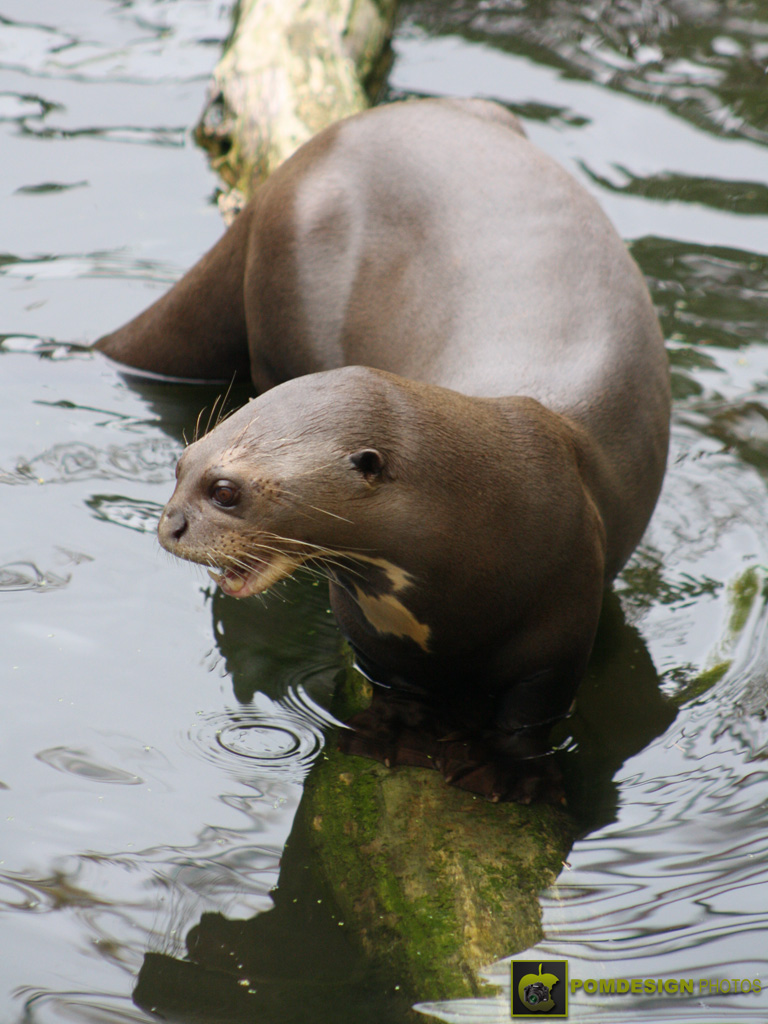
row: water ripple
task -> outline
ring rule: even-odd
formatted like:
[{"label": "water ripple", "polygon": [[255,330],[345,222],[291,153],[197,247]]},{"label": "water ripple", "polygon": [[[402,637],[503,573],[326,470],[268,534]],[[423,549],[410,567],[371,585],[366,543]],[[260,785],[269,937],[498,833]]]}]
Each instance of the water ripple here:
[{"label": "water ripple", "polygon": [[38,915],[74,911],[89,933],[90,945],[105,958],[136,972],[148,947],[174,955],[184,954],[186,933],[206,911],[222,913],[230,918],[247,919],[272,907],[271,896],[279,871],[280,849],[257,843],[257,836],[270,827],[267,821],[277,813],[269,800],[258,794],[239,798],[229,804],[245,815],[249,823],[243,828],[207,827],[190,846],[161,846],[135,851],[84,854],[55,858],[44,874],[32,869],[19,871],[0,870],[0,912]]},{"label": "water ripple", "polygon": [[39,569],[33,562],[20,561],[7,563],[0,565],[0,592],[11,591],[35,591],[40,592],[60,589],[68,585],[71,579],[71,575],[63,576],[49,571],[45,572]]},{"label": "water ripple", "polygon": [[[693,979],[697,995],[700,981],[711,979],[751,979],[764,977],[768,910],[765,875],[768,852],[768,769],[764,753],[768,746],[768,604],[763,571],[754,567],[750,599],[732,611],[715,648],[728,656],[728,667],[721,678],[698,693],[694,688],[668,732],[626,763],[615,778],[622,797],[616,820],[574,844],[567,869],[543,899],[545,940],[526,953],[526,958],[568,957],[571,977],[668,977]],[[648,1019],[705,1022],[765,1020],[765,1000],[752,993],[733,996],[712,994],[684,1002],[654,1001],[653,1007],[622,1001],[622,1018],[637,1024]],[[586,999],[573,1003],[582,1020],[611,1020],[610,1005]],[[452,1006],[453,1019],[476,1019],[473,1006]],[[741,619],[738,629],[732,627],[735,611]]]},{"label": "water ripple", "polygon": [[322,748],[324,741],[323,730],[317,720],[289,706],[275,703],[269,708],[248,708],[230,712],[216,712],[201,715],[196,727],[189,732],[188,737],[201,751],[205,758],[221,766],[240,781],[250,786],[258,783],[259,777],[276,776],[285,781],[302,781]]},{"label": "water ripple", "polygon": [[23,1020],[33,1021],[37,1024],[57,1024],[57,1022],[70,1021],[76,1024],[147,1024],[147,1014],[131,1005],[127,997],[113,994],[69,991],[60,992],[24,987],[15,992],[16,998],[23,1000],[24,1010]]},{"label": "water ripple", "polygon": [[[570,868],[544,899],[546,940],[537,947],[538,953],[569,957],[573,976],[665,976],[698,978],[758,978],[765,969],[759,951],[768,930],[768,906],[765,901],[764,865],[768,860],[768,770],[755,772],[726,746],[711,757],[712,714],[698,717],[682,715],[674,727],[684,742],[666,745],[664,777],[655,775],[652,767],[659,758],[658,744],[639,755],[622,781],[623,804],[617,822],[576,844],[570,858]],[[745,997],[737,1004],[716,998],[700,1020],[722,1019],[723,1012],[749,1017],[750,999]],[[745,936],[753,934],[753,957],[745,953]],[[642,1020],[632,1007],[632,1021]]]}]

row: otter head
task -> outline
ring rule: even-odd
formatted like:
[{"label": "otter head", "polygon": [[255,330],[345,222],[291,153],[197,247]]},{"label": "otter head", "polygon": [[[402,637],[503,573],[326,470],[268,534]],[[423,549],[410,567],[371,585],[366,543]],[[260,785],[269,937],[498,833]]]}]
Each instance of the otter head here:
[{"label": "otter head", "polygon": [[[260,593],[304,563],[311,562],[331,574],[361,561],[374,565],[381,562],[381,525],[374,529],[372,520],[386,490],[397,490],[396,418],[389,407],[393,385],[388,375],[354,366],[291,380],[253,400],[184,451],[178,463],[176,488],[162,515],[158,529],[160,544],[176,556],[208,566],[223,592],[238,598]],[[386,517],[395,513],[391,503]]]},{"label": "otter head", "polygon": [[461,649],[466,635],[476,647],[496,643],[508,634],[509,624],[543,601],[541,565],[550,565],[555,578],[583,547],[583,508],[589,512],[571,452],[536,402],[520,398],[516,415],[492,400],[474,398],[370,368],[347,367],[289,380],[255,399],[185,450],[178,463],[176,487],[157,528],[161,544],[176,556],[208,566],[223,592],[236,598],[259,594],[306,563],[330,578],[332,607],[342,630],[358,649],[381,664],[396,638],[414,657]]}]

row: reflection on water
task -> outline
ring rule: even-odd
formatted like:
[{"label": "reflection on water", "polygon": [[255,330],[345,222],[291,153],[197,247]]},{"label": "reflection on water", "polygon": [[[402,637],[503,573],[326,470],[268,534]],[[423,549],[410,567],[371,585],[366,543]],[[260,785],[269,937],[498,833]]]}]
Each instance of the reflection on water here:
[{"label": "reflection on water", "polygon": [[175,467],[179,454],[179,446],[169,441],[154,438],[121,446],[111,445],[104,451],[83,443],[60,444],[30,459],[19,459],[13,471],[0,472],[0,482],[9,484],[28,483],[42,484],[66,482],[79,479],[129,479],[153,483],[172,481]]},{"label": "reflection on water", "polygon": [[664,106],[677,116],[719,136],[738,136],[762,143],[768,142],[768,109],[765,104],[764,76],[768,50],[768,10],[762,0],[752,0],[734,5],[711,1],[667,0],[663,3],[640,0],[581,2],[577,0],[539,0],[536,4],[492,0],[479,4],[458,1],[449,5],[431,0],[411,0],[404,6],[408,17],[431,32],[454,31],[469,39],[491,43],[509,53],[524,55],[556,68],[561,75],[585,80]]},{"label": "reflection on water", "polygon": [[[322,586],[290,584],[259,602],[226,600],[198,571],[159,558],[153,535],[181,444],[220,392],[131,380],[64,342],[89,342],[155,299],[220,233],[214,179],[187,133],[203,105],[204,83],[228,28],[227,6],[210,0],[38,0],[34,6],[7,0],[0,35],[0,293],[0,496],[3,513],[0,584],[4,631],[4,729],[0,750],[3,850],[0,865],[0,1018],[11,1021],[146,1022],[155,1008],[176,1019],[253,1020],[255,1004],[285,1021],[401,1020],[407,1004],[381,987],[333,915],[297,836],[280,863],[304,776],[322,746],[338,663],[337,638]],[[473,93],[500,98],[521,115],[532,138],[567,165],[608,209],[648,279],[669,347],[676,404],[670,472],[650,529],[606,607],[596,652],[575,714],[562,736],[571,803],[586,830],[545,902],[545,940],[525,957],[567,957],[574,977],[766,978],[768,759],[768,496],[768,105],[768,8],[764,3],[612,2],[411,0],[404,5],[391,93]],[[707,1022],[766,1020],[766,997],[704,994],[688,1001],[623,999],[622,1020]],[[502,1021],[509,1017],[506,968],[489,969],[503,995],[429,1007],[444,1021]],[[618,1004],[581,996],[573,1003],[579,1020],[613,1021]]]},{"label": "reflection on water", "polygon": [[132,499],[117,495],[105,495],[97,494],[92,496],[85,502],[93,512],[94,516],[108,522],[141,532],[155,535],[163,507],[162,503],[144,501],[139,499]]},{"label": "reflection on water", "polygon": [[87,753],[79,750],[72,750],[62,747],[58,747],[41,751],[36,754],[37,759],[59,771],[86,778],[91,781],[96,781],[110,784],[129,785],[139,785],[144,782],[139,776],[131,774],[113,766],[99,762]]}]

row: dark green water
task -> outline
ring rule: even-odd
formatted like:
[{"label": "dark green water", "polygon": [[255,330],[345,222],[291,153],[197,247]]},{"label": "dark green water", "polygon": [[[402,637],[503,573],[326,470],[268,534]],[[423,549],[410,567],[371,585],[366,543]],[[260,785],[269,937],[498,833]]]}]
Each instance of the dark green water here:
[{"label": "dark green water", "polygon": [[[163,556],[152,534],[159,510],[170,491],[176,453],[213,391],[130,384],[102,360],[47,343],[89,342],[149,303],[220,235],[214,176],[188,136],[229,23],[226,6],[206,1],[6,0],[0,6],[0,668],[0,1021],[149,1021],[131,999],[146,953],[184,958],[188,934],[208,911],[245,921],[267,910],[304,776],[322,743],[325,702],[337,668],[336,637],[321,588],[293,584],[262,605],[221,600],[202,575]],[[481,3],[408,3],[397,38],[390,93],[487,95],[519,112],[530,135],[599,197],[647,275],[668,342],[676,397],[673,448],[664,495],[642,546],[619,582],[575,721],[569,754],[574,802],[588,827],[544,905],[545,940],[524,958],[568,958],[572,977],[694,978],[695,999],[576,1000],[570,1017],[586,1021],[765,1022],[768,996],[699,994],[700,979],[768,979],[768,771],[766,589],[768,553],[768,3],[538,3],[492,0]],[[337,957],[327,994],[307,1007],[307,1020],[400,1020],[400,1010],[355,961]],[[447,1021],[508,1020],[508,995],[431,1008]],[[280,955],[296,976],[273,982],[290,1019],[300,1020],[302,960],[290,961],[290,935]]]}]

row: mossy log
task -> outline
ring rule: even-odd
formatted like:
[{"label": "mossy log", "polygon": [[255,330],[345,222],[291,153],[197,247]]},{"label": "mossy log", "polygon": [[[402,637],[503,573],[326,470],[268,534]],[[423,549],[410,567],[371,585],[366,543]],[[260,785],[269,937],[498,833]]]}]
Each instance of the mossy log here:
[{"label": "mossy log", "polygon": [[[439,772],[409,767],[390,770],[374,761],[339,753],[331,742],[312,770],[283,857],[273,908],[247,920],[230,919],[219,913],[206,913],[186,936],[186,959],[150,952],[145,957],[134,996],[136,1004],[171,1021],[294,1023],[316,1020],[339,1024],[358,1019],[373,1024],[420,1019],[412,1010],[413,1004],[489,994],[480,973],[495,960],[533,945],[541,936],[539,891],[556,880],[573,839],[574,823],[564,810],[546,805],[495,804],[446,785]],[[364,706],[368,684],[350,667],[341,686],[342,696]]]},{"label": "mossy log", "polygon": [[[314,870],[323,872],[347,925],[357,933],[367,953],[418,1000],[453,998],[478,994],[483,986],[480,971],[498,958],[529,948],[541,938],[540,891],[556,880],[574,838],[575,823],[563,809],[543,804],[528,806],[492,802],[448,786],[437,771],[409,767],[389,769],[371,760],[343,754],[329,748],[308,778],[296,826],[313,854]],[[350,667],[344,684],[357,703],[369,685]]]},{"label": "mossy log", "polygon": [[300,146],[327,125],[367,108],[388,64],[388,48],[398,0],[241,0],[236,10],[235,26],[223,55],[214,72],[206,107],[197,129],[197,140],[213,154],[214,166],[229,186],[248,199],[252,188]]}]

